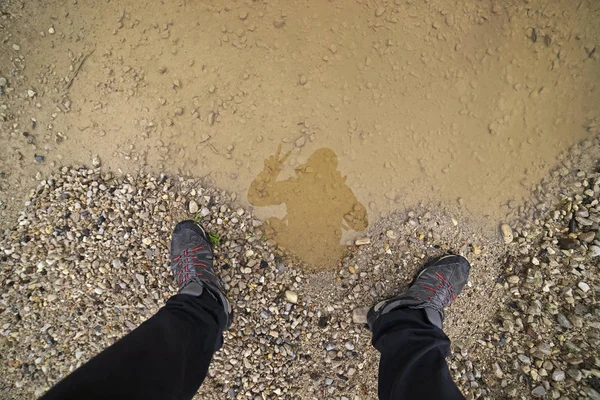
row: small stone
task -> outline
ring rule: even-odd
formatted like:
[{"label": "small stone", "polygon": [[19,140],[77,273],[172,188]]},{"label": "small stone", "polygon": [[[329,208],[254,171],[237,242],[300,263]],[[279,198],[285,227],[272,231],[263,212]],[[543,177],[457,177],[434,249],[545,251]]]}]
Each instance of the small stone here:
[{"label": "small stone", "polygon": [[6,86],[8,82],[6,78],[1,76],[0,77],[0,87],[4,87]]},{"label": "small stone", "polygon": [[578,287],[585,293],[586,293],[590,290],[590,286],[586,283],[582,281],[578,283]]},{"label": "small stone", "polygon": [[142,275],[138,273],[136,273],[135,276],[138,281],[141,285],[144,285],[145,283],[145,277]]},{"label": "small stone", "polygon": [[241,11],[239,14],[239,19],[242,20],[246,20],[248,16],[248,12],[246,11]]},{"label": "small stone", "polygon": [[293,304],[297,304],[298,300],[298,294],[295,292],[290,290],[286,290],[285,295],[287,301]]},{"label": "small stone", "polygon": [[514,237],[512,229],[508,224],[502,224],[500,228],[503,238],[505,244],[509,244],[513,241]]},{"label": "small stone", "polygon": [[34,158],[37,163],[43,163],[45,161],[45,157],[41,155],[34,155]]},{"label": "small stone", "polygon": [[142,243],[147,246],[151,245],[152,243],[152,239],[147,237],[142,239]]},{"label": "small stone", "polygon": [[517,275],[512,275],[508,277],[507,280],[509,284],[515,285],[519,283],[520,279]]},{"label": "small stone", "polygon": [[54,34],[55,33],[55,29],[54,27],[50,27],[48,30],[49,35],[50,34]]},{"label": "small stone", "polygon": [[573,379],[577,382],[578,382],[583,378],[583,374],[582,373],[579,369],[573,368],[569,369],[568,369],[566,373]]},{"label": "small stone", "polygon": [[559,313],[556,318],[559,325],[563,327],[563,328],[570,329],[572,328],[572,324],[571,323],[565,315],[561,313]]},{"label": "small stone", "polygon": [[28,97],[33,98],[36,94],[36,92],[34,90],[30,89],[28,89],[27,92]]},{"label": "small stone", "polygon": [[12,46],[13,50],[18,51],[20,50],[20,46],[17,44],[13,44]]},{"label": "small stone", "polygon": [[580,245],[579,241],[571,238],[562,238],[558,240],[558,244],[561,249],[566,250],[573,250],[578,249]]},{"label": "small stone", "polygon": [[517,358],[524,364],[526,365],[530,365],[531,363],[531,358],[523,354],[519,354]]},{"label": "small stone", "polygon": [[360,238],[355,240],[355,245],[359,246],[362,245],[366,245],[371,243],[371,239],[367,237],[365,238]]},{"label": "small stone", "polygon": [[306,142],[306,137],[304,136],[302,136],[296,140],[295,143],[296,147],[302,147],[304,146]]},{"label": "small stone", "polygon": [[204,217],[208,216],[210,214],[210,210],[206,207],[203,207],[201,210],[201,216]]},{"label": "small stone", "polygon": [[332,385],[333,381],[334,380],[330,378],[326,378],[325,380],[325,384],[329,386],[330,385]]},{"label": "small stone", "polygon": [[397,234],[392,230],[387,230],[386,232],[386,236],[391,239],[397,239]]},{"label": "small stone", "polygon": [[591,243],[593,242],[595,238],[596,232],[592,231],[587,231],[589,232],[584,232],[580,234],[579,234],[578,238],[582,241],[587,243]]},{"label": "small stone", "polygon": [[370,308],[371,307],[360,307],[353,310],[352,318],[354,323],[359,324],[367,324],[367,315]]},{"label": "small stone", "polygon": [[305,85],[307,82],[307,77],[305,75],[301,74],[299,76],[299,82],[301,85]]},{"label": "small stone", "polygon": [[532,395],[537,398],[541,398],[545,396],[546,394],[546,389],[542,386],[538,386],[532,390]]},{"label": "small stone", "polygon": [[593,258],[600,256],[600,247],[595,245],[593,245],[589,247],[589,256]]},{"label": "small stone", "polygon": [[381,6],[380,6],[376,9],[375,14],[375,16],[378,17],[382,16],[385,12],[385,7]]},{"label": "small stone", "polygon": [[92,159],[92,164],[93,168],[99,168],[101,165],[101,161],[99,157],[100,156],[94,155]]},{"label": "small stone", "polygon": [[502,378],[503,376],[503,372],[500,367],[498,363],[494,363],[493,367],[495,376],[498,378]]},{"label": "small stone", "polygon": [[188,205],[189,213],[192,214],[196,214],[199,210],[199,206],[196,201],[192,200],[191,200]]},{"label": "small stone", "polygon": [[559,370],[555,370],[552,374],[552,379],[556,382],[560,382],[565,380],[566,375],[564,371]]}]

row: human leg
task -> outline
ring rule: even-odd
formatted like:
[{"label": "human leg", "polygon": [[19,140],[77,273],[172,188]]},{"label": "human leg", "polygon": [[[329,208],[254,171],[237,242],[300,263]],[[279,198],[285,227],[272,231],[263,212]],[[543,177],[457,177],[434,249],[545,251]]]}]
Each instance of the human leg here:
[{"label": "human leg", "polygon": [[383,400],[432,398],[441,399],[464,399],[450,375],[445,358],[449,353],[451,343],[441,329],[444,315],[443,307],[449,305],[462,290],[467,280],[470,266],[466,259],[458,256],[447,256],[426,267],[407,291],[397,296],[380,303],[370,310],[368,317],[369,325],[373,333],[373,345],[381,354],[379,374],[379,398]]},{"label": "human leg", "polygon": [[192,221],[183,221],[175,227],[171,244],[171,266],[179,288],[179,294],[172,297],[158,313],[129,334],[89,361],[50,390],[42,399],[104,399],[108,398],[145,399],[191,399],[204,379],[214,352],[222,346],[222,331],[228,328],[232,319],[231,308],[213,266],[213,251],[208,237],[202,228]]},{"label": "human leg", "polygon": [[182,294],[174,296],[151,318],[61,381],[42,397],[43,400],[62,399],[191,399],[204,379],[214,352],[221,346],[226,317],[222,307],[215,298],[207,292],[198,297]]}]

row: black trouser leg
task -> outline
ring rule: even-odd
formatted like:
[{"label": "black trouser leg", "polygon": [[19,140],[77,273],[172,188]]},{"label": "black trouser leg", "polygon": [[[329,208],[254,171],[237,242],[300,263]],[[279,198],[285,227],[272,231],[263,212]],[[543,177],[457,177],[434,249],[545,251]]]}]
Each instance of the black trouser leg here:
[{"label": "black trouser leg", "polygon": [[226,321],[225,313],[222,306],[206,291],[201,296],[179,295],[173,296],[156,314],[133,331],[105,350],[58,383],[43,396],[42,400],[59,399],[87,400],[92,399],[191,399],[205,378],[213,353],[222,345],[222,331]]},{"label": "black trouser leg", "polygon": [[465,399],[450,376],[445,358],[450,352],[450,341],[442,330],[428,322],[423,311],[404,308],[383,315],[374,323],[373,345],[381,354],[379,373],[379,399],[383,400],[398,399],[434,399],[438,400],[455,399]]}]

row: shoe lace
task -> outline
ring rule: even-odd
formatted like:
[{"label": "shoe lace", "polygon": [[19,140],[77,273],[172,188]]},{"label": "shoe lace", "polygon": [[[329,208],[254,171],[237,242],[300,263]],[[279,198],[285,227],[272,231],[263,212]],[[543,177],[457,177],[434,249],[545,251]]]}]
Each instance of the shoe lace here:
[{"label": "shoe lace", "polygon": [[176,264],[176,271],[177,269],[176,280],[180,286],[194,277],[197,277],[201,279],[207,279],[206,275],[215,276],[211,273],[209,265],[198,257],[201,251],[205,249],[205,245],[201,245],[188,250],[184,250],[183,254],[172,259],[172,262]]},{"label": "shoe lace", "polygon": [[435,293],[427,298],[437,307],[442,308],[451,304],[455,300],[456,296],[454,290],[452,286],[444,276],[438,272],[436,272],[435,275],[438,279],[438,284],[434,287],[427,285],[421,286],[425,289]]}]

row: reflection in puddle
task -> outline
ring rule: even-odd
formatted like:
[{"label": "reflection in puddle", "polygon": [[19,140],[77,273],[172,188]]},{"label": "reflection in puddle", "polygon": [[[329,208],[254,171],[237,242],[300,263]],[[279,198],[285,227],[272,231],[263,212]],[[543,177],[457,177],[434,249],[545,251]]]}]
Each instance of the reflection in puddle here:
[{"label": "reflection in puddle", "polygon": [[346,179],[337,169],[338,161],[336,154],[331,149],[325,148],[316,150],[305,163],[295,167],[296,176],[282,181],[276,181],[289,154],[281,155],[281,145],[275,154],[264,161],[265,167],[252,183],[248,193],[248,201],[255,206],[269,206],[285,204],[287,208],[287,215],[282,218],[270,217],[266,222],[266,234],[276,240],[279,245],[295,254],[303,261],[316,268],[335,268],[342,255],[341,239],[343,230],[363,231],[368,225],[367,213],[365,207],[359,203],[352,191],[345,183]]}]

